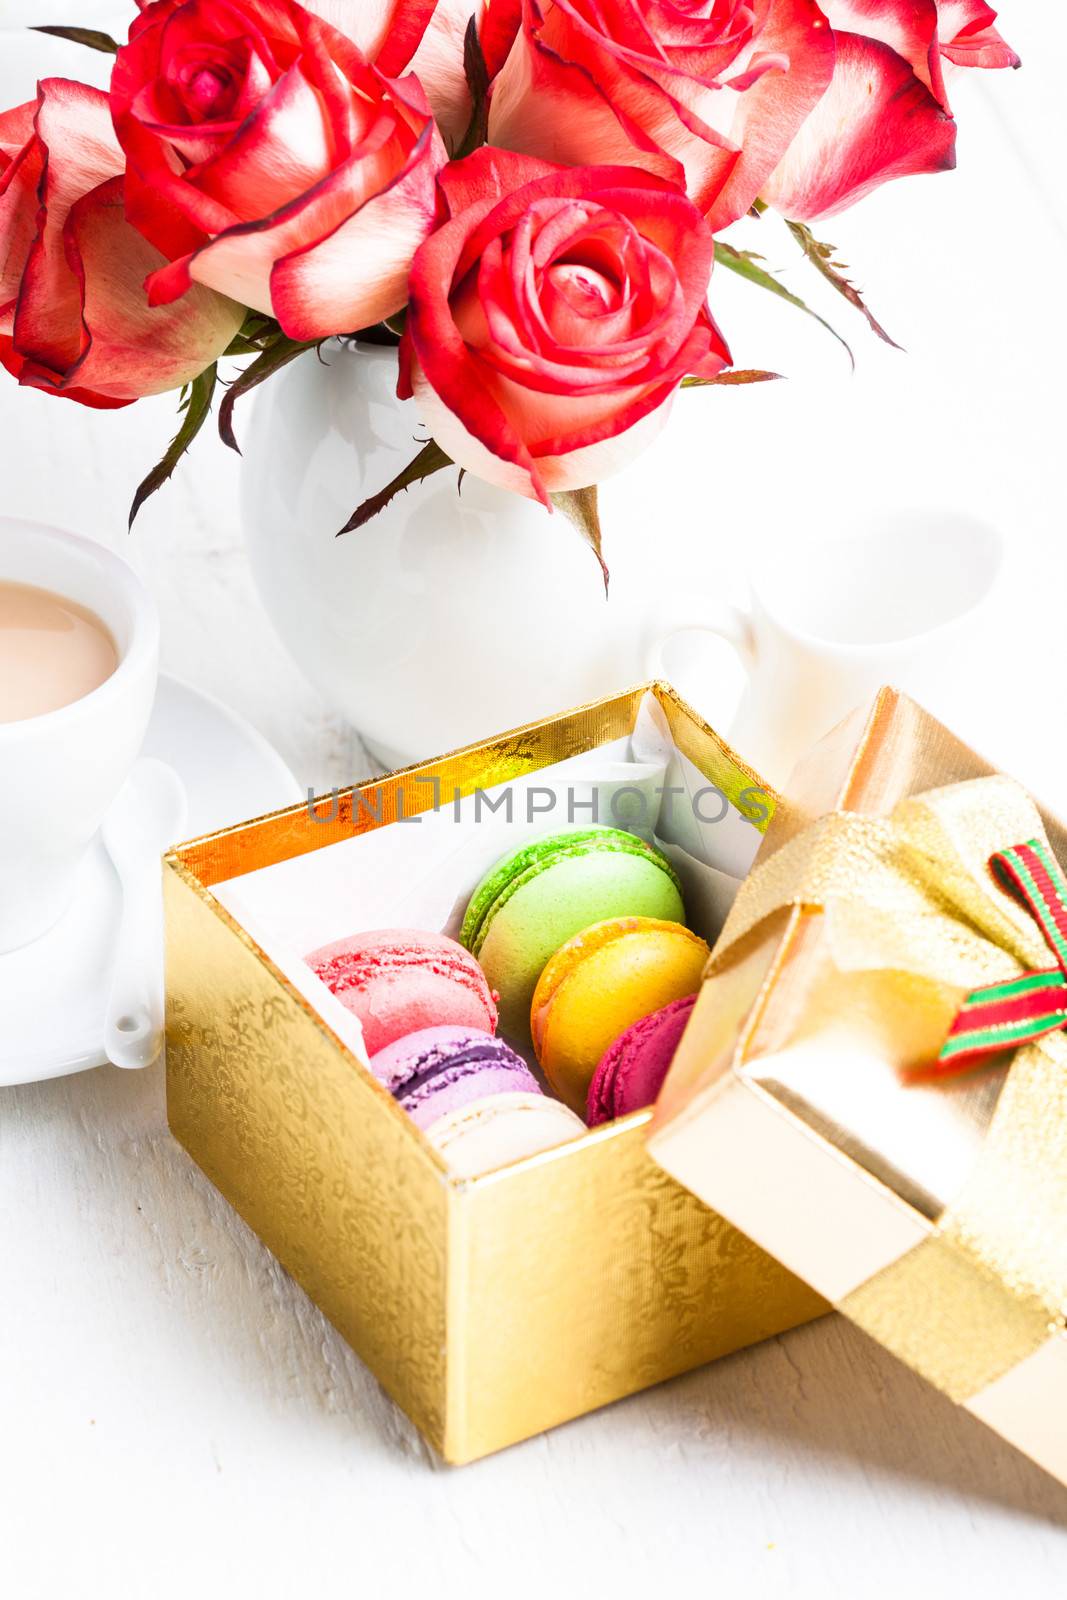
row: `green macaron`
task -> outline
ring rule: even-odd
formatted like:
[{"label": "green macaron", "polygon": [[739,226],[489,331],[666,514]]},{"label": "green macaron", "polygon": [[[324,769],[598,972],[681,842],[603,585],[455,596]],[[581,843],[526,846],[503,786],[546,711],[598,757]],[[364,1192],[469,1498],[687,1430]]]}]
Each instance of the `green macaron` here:
[{"label": "green macaron", "polygon": [[570,830],[534,840],[502,857],[485,875],[471,896],[460,935],[461,942],[478,960],[492,988],[499,993],[500,1030],[515,1038],[528,1039],[530,1003],[539,977],[547,961],[562,944],[593,923],[620,916],[640,916],[684,922],[684,905],[677,876],[669,860],[657,848],[622,830],[597,826]]}]

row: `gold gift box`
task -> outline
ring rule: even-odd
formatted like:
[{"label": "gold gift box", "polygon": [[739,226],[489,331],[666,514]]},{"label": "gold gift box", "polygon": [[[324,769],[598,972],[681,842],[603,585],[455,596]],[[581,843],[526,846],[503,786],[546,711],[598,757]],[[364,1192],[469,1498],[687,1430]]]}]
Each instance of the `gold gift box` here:
[{"label": "gold gift box", "polygon": [[[961,982],[970,961],[1008,956],[991,980],[1049,965],[1049,951],[1022,908],[1009,912],[987,865],[991,852],[1033,837],[1042,824],[1055,857],[1067,864],[1066,830],[913,702],[884,689],[871,710],[848,719],[801,764],[771,825],[723,936],[657,1106],[648,1146],[656,1160],[920,1374],[1060,1479],[1067,1482],[1067,1055],[1062,1032],[955,1077],[915,1076],[917,1066],[933,1061],[971,983]],[[883,839],[891,869],[880,880],[864,843]],[[1013,966],[1012,939],[1036,940],[1037,957]],[[1009,936],[990,943],[990,906]],[[1021,820],[1030,834],[998,836]]]},{"label": "gold gift box", "polygon": [[313,820],[303,804],[192,842],[167,855],[164,875],[167,951],[167,1096],[169,1124],[176,1138],[345,1337],[444,1459],[470,1461],[814,1317],[828,1308],[819,1297],[666,1174],[645,1154],[647,1111],[472,1181],[453,1178],[414,1124],[212,893],[212,886],[428,809],[435,793],[466,794],[517,779],[631,733],[645,691],[655,692],[677,746],[729,799],[760,782],[670,688],[650,684],[346,792]]}]

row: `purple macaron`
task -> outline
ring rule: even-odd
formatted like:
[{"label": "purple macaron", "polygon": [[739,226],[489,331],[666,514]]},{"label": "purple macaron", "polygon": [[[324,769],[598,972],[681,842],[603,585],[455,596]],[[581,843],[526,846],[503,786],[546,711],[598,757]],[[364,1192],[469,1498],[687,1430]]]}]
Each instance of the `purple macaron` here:
[{"label": "purple macaron", "polygon": [[442,1116],[476,1100],[499,1093],[541,1093],[540,1087],[523,1059],[501,1039],[481,1030],[452,1025],[432,1027],[405,1035],[371,1056],[370,1067],[375,1076],[394,1096],[420,1128],[426,1128]]},{"label": "purple macaron", "polygon": [[697,997],[689,996],[675,1001],[634,1023],[611,1044],[599,1062],[589,1087],[586,1119],[590,1128],[652,1105],[658,1096]]}]

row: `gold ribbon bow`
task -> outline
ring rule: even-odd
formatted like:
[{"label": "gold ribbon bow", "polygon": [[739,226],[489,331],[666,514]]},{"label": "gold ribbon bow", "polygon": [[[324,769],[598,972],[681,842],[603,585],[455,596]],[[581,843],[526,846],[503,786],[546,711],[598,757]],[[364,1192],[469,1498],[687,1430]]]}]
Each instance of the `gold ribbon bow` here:
[{"label": "gold ribbon bow", "polygon": [[[756,867],[742,888],[708,966],[711,974],[729,965],[770,919],[786,910],[821,919],[847,1019],[851,982],[862,977],[866,1008],[879,1011],[883,1038],[894,1038],[895,1065],[909,1071],[934,1062],[950,1025],[968,993],[1048,964],[1048,947],[1031,914],[1000,887],[987,865],[991,857],[1022,840],[1046,840],[1038,809],[1012,780],[997,776],[960,783],[903,800],[887,819],[844,812],[826,815]],[[1057,1030],[1015,1052],[974,1167],[927,1240],[853,1292],[841,1309],[956,1399],[968,1398],[1020,1361],[1063,1325],[1067,1306],[1067,1036]]]}]

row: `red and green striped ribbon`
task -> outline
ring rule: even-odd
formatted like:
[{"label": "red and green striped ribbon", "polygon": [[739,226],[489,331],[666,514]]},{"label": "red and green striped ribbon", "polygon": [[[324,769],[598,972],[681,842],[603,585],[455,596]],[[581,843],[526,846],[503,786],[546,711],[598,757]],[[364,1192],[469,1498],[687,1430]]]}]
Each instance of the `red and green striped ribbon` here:
[{"label": "red and green striped ribbon", "polygon": [[1033,915],[1058,962],[1056,966],[1023,974],[1017,978],[977,988],[967,997],[940,1052],[937,1065],[944,1071],[959,1070],[998,1052],[1014,1049],[1067,1025],[1067,880],[1045,843],[1035,839],[991,856],[989,865],[999,883]]}]

